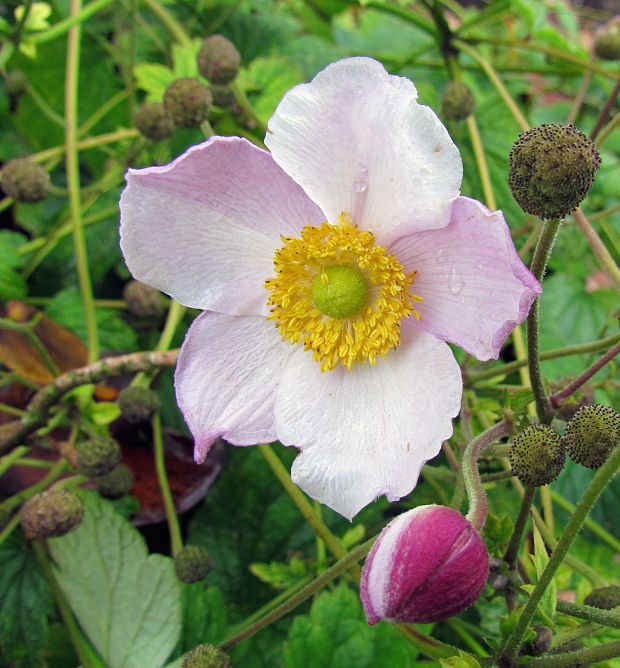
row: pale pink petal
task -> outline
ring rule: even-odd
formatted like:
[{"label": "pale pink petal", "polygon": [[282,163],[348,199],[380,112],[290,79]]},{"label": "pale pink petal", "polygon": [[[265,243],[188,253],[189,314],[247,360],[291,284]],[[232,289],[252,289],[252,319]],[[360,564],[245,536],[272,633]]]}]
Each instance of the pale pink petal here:
[{"label": "pale pink petal", "polygon": [[294,349],[290,343],[283,342],[272,322],[260,316],[233,316],[207,312],[196,319],[188,332],[180,353],[175,375],[177,402],[195,439],[195,460],[201,463],[215,439],[221,437],[236,445],[251,445],[275,440],[274,413],[274,399],[284,367]]},{"label": "pale pink petal", "polygon": [[273,275],[273,252],[281,246],[280,235],[297,235],[304,224],[319,224],[323,219],[321,212],[295,183],[278,167],[269,154],[243,139],[216,137],[193,147],[169,165],[128,171],[127,184],[121,198],[121,245],[128,267],[137,279],[167,293],[187,306],[233,314],[267,314],[267,294],[263,287],[264,280]]},{"label": "pale pink petal", "polygon": [[446,228],[406,236],[392,244],[391,249],[407,269],[419,272],[411,290],[425,300],[417,306],[422,319],[414,324],[444,340],[455,343],[481,360],[497,359],[503,344],[516,325],[524,321],[534,300],[541,291],[540,285],[518,256],[502,213],[491,211],[475,200],[461,197],[453,204],[450,223]]},{"label": "pale pink petal", "polygon": [[330,223],[335,223],[342,210],[353,215],[353,222],[376,233],[382,243],[411,232],[442,227],[448,223],[450,203],[458,196],[462,173],[460,155],[444,127],[431,109],[417,104],[417,92],[410,80],[388,74],[380,62],[367,58],[350,58],[328,66],[309,83],[297,86],[286,94],[270,120],[265,141],[276,161],[307,193],[322,209]]},{"label": "pale pink petal", "polygon": [[284,372],[277,395],[275,411],[278,438],[283,444],[296,446],[302,450],[292,467],[292,480],[311,496],[349,518],[383,493],[392,501],[407,495],[415,486],[422,465],[437,454],[443,441],[452,434],[452,419],[459,412],[462,384],[460,370],[448,346],[426,332],[414,330],[405,323],[400,346],[374,365],[359,365],[349,371],[342,367],[323,374],[311,354],[297,347]]}]

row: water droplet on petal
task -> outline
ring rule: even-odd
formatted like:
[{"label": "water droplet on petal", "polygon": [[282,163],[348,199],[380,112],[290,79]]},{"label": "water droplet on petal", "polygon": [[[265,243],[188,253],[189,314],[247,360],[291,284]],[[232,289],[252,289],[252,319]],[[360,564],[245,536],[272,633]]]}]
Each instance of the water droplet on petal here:
[{"label": "water droplet on petal", "polygon": [[457,272],[454,267],[451,271],[450,276],[448,282],[448,288],[451,294],[456,295],[460,293],[463,287],[464,282]]}]

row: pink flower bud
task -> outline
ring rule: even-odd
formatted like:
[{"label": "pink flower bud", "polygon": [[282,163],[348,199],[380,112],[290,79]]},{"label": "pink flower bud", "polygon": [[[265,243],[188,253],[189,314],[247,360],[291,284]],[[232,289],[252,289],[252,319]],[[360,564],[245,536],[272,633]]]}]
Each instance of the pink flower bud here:
[{"label": "pink flower bud", "polygon": [[361,597],[368,622],[373,624],[383,619],[401,622],[429,623],[444,620],[466,609],[480,596],[488,576],[489,562],[487,550],[479,534],[458,511],[438,505],[425,505],[403,513],[386,526],[374,544],[364,565],[361,583]]}]

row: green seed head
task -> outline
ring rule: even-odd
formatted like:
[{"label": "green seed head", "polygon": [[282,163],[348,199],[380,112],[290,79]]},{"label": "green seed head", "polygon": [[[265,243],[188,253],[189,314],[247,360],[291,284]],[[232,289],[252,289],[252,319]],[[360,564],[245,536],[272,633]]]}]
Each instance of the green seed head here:
[{"label": "green seed head", "polygon": [[185,655],[182,666],[182,668],[231,668],[232,666],[228,655],[216,646],[209,644],[203,644],[195,648]]},{"label": "green seed head", "polygon": [[367,304],[369,295],[369,286],[366,278],[358,268],[342,265],[333,265],[325,268],[315,276],[312,285],[312,297],[315,305],[323,314],[336,319],[342,319],[353,315],[362,309]]},{"label": "green seed head", "polygon": [[600,165],[600,157],[595,145],[588,137],[571,125],[555,124],[543,124],[523,133],[513,145],[509,158],[510,167],[509,176],[509,184],[514,198],[524,211],[544,219],[562,218],[575,210],[586,196],[593,182],[595,174]]},{"label": "green seed head", "polygon": [[208,118],[212,100],[211,94],[206,86],[196,78],[190,77],[184,77],[175,80],[168,87],[164,95],[163,104],[165,111],[171,118],[176,126],[184,128],[197,127]]},{"label": "green seed head", "polygon": [[95,436],[78,444],[77,449],[77,467],[80,472],[90,477],[98,477],[107,474],[119,463],[121,455],[120,447],[117,441],[109,436]]},{"label": "green seed head", "polygon": [[133,485],[134,479],[132,471],[125,464],[118,464],[113,470],[106,474],[95,479],[95,483],[98,490],[101,495],[107,498],[114,499],[120,498],[130,493]]},{"label": "green seed head", "polygon": [[568,423],[563,441],[572,460],[588,468],[598,468],[604,463],[615,447],[620,441],[620,413],[611,407],[602,405],[595,405],[582,407]]},{"label": "green seed head", "polygon": [[81,501],[75,494],[64,489],[51,489],[37,495],[26,502],[23,507],[21,524],[25,537],[30,540],[61,536],[67,534],[78,526],[83,519],[84,509]]},{"label": "green seed head", "polygon": [[29,158],[20,158],[6,163],[0,173],[0,185],[7,196],[18,202],[36,202],[42,200],[49,194],[51,187],[51,181],[47,172],[39,165]]},{"label": "green seed head", "polygon": [[620,23],[616,22],[608,25],[596,36],[594,46],[594,52],[600,59],[612,61],[620,59]]},{"label": "green seed head", "polygon": [[460,81],[451,81],[444,91],[441,108],[443,117],[449,120],[464,120],[474,111],[475,105],[475,99],[473,94],[467,85]]},{"label": "green seed head", "polygon": [[203,547],[194,545],[186,545],[174,556],[174,563],[175,571],[179,580],[189,584],[201,581],[207,576],[210,570],[212,561],[207,549]]},{"label": "green seed head", "polygon": [[584,604],[594,607],[606,610],[610,610],[620,605],[620,586],[616,585],[609,585],[595,589],[586,596],[584,600]]},{"label": "green seed head", "polygon": [[133,424],[138,424],[148,420],[161,408],[161,403],[157,394],[148,388],[137,386],[129,386],[121,391],[117,401],[123,417],[129,422]]},{"label": "green seed head", "polygon": [[565,450],[560,437],[554,430],[545,425],[531,425],[515,437],[510,449],[510,461],[512,470],[523,484],[529,486],[540,486],[548,484],[555,480],[563,468],[565,460]]},{"label": "green seed head", "polygon": [[213,102],[217,107],[232,109],[236,103],[236,98],[234,93],[229,86],[221,85],[212,85],[208,86],[213,98]]},{"label": "green seed head", "polygon": [[123,297],[127,304],[127,308],[130,314],[138,318],[147,319],[159,319],[163,316],[166,307],[161,293],[156,289],[135,280],[131,280],[123,287]]},{"label": "green seed head", "polygon": [[241,57],[238,50],[233,43],[222,35],[213,35],[205,39],[198,55],[198,65],[200,73],[213,84],[220,85],[230,84],[237,76],[241,63]]},{"label": "green seed head", "polygon": [[134,124],[141,134],[155,142],[170,136],[174,130],[174,124],[172,120],[165,110],[162,103],[152,102],[146,102],[137,111],[134,116]]}]

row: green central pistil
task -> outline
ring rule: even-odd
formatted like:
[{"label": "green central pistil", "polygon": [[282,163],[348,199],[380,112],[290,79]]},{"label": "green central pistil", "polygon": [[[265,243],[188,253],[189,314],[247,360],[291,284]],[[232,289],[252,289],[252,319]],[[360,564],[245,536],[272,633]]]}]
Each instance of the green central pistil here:
[{"label": "green central pistil", "polygon": [[338,319],[346,318],[355,314],[367,304],[369,293],[369,287],[366,278],[358,268],[341,265],[335,265],[323,268],[321,272],[314,277],[312,284],[312,297],[314,304],[321,312],[330,317]]}]

